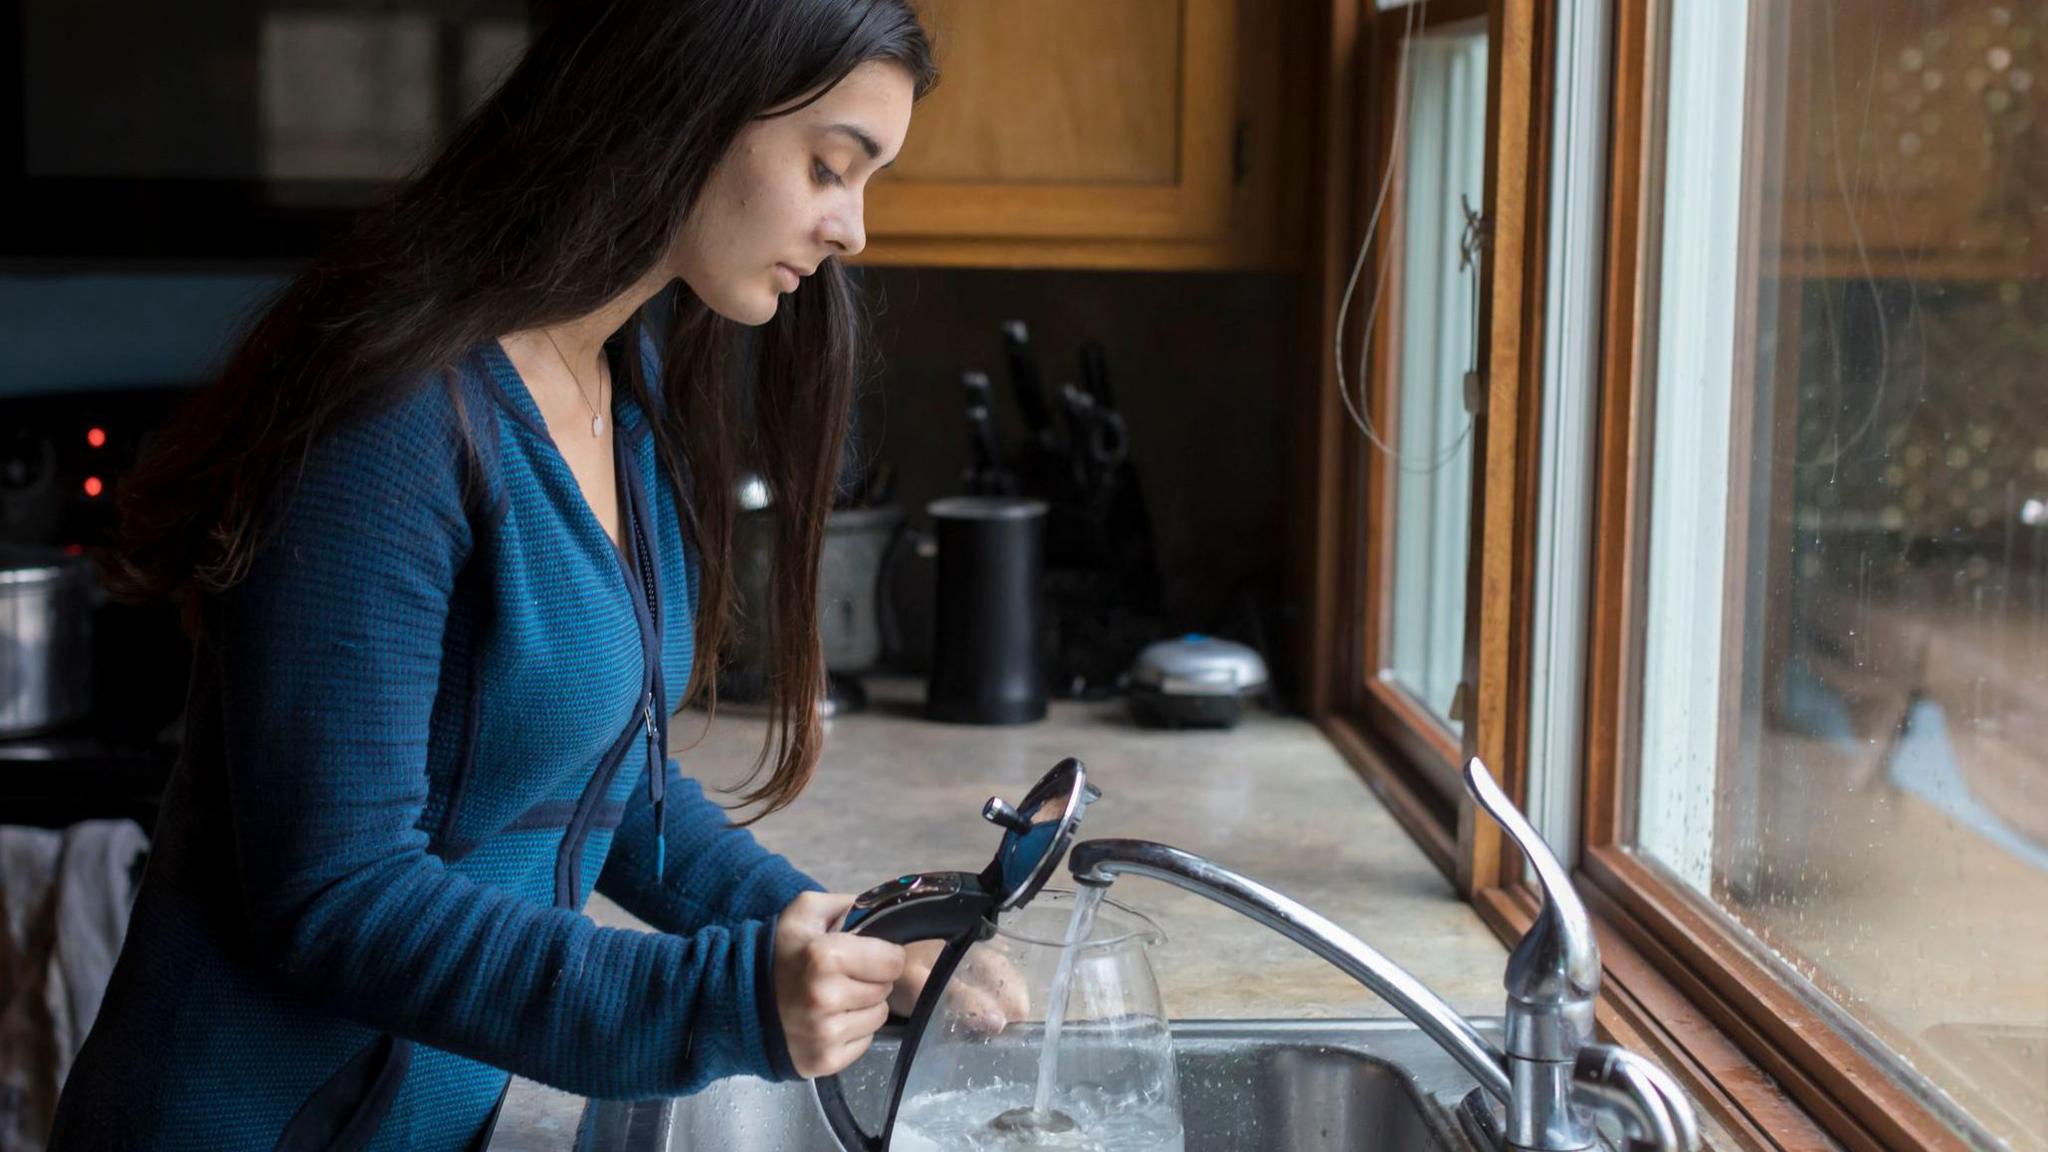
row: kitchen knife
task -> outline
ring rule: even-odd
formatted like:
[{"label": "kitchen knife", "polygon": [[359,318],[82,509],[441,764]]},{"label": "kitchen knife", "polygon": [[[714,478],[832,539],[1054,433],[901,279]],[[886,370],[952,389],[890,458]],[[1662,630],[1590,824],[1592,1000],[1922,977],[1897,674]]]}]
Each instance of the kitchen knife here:
[{"label": "kitchen knife", "polygon": [[962,391],[969,441],[969,469],[964,479],[968,490],[975,494],[988,494],[1000,492],[998,476],[998,451],[991,413],[991,386],[986,373],[970,371],[962,375]]},{"label": "kitchen knife", "polygon": [[1050,412],[1036,360],[1031,349],[1028,331],[1023,321],[1005,321],[1001,326],[1009,362],[1012,387],[1020,413],[1034,442],[1049,451],[1056,448],[1051,432]]},{"label": "kitchen knife", "polygon": [[1082,381],[1086,390],[1094,399],[1099,408],[1108,411],[1116,409],[1115,399],[1109,379],[1104,348],[1099,341],[1090,340],[1083,343],[1080,348],[1080,365]]},{"label": "kitchen knife", "polygon": [[1091,448],[1094,438],[1093,422],[1094,399],[1073,384],[1064,384],[1061,391],[1066,427],[1066,444],[1070,472],[1076,493],[1084,498],[1090,495],[1097,481]]}]

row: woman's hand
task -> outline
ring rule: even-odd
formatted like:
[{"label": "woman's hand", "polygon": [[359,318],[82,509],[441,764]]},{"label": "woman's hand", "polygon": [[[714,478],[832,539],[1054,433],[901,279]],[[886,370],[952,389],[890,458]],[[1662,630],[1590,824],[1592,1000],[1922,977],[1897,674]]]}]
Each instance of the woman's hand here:
[{"label": "woman's hand", "polygon": [[887,1021],[891,991],[905,970],[904,948],[890,942],[834,931],[854,901],[850,895],[806,893],[793,900],[777,918],[772,965],[775,999],[792,1065],[805,1079],[834,1074],[851,1064],[867,1049],[875,1032]]},{"label": "woman's hand", "polygon": [[[971,948],[946,988],[946,1007],[972,1030],[989,1034],[1000,1033],[1010,1021],[1024,1018],[1030,1011],[1030,997],[1022,976],[1000,952],[984,947]],[[942,941],[922,941],[905,946],[905,966],[887,1000],[890,1010],[898,1016],[910,1016],[943,947]]]}]

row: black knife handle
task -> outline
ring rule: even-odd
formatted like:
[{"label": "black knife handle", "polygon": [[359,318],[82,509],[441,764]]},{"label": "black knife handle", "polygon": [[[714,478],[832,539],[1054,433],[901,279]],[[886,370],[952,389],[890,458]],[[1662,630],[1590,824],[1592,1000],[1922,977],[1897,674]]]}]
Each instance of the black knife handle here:
[{"label": "black knife handle", "polygon": [[1105,350],[1099,341],[1089,340],[1080,346],[1080,369],[1084,386],[1100,408],[1113,411],[1117,406],[1108,373]]},{"label": "black knife handle", "polygon": [[1002,327],[1010,368],[1012,385],[1020,412],[1034,439],[1042,444],[1050,425],[1050,412],[1036,360],[1032,353],[1027,326],[1021,321],[1006,321]]}]

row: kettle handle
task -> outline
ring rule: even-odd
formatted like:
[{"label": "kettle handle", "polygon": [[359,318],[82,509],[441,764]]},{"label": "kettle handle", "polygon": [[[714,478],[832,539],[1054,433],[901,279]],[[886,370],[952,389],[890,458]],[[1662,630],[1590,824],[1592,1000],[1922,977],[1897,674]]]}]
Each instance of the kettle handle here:
[{"label": "kettle handle", "polygon": [[[926,980],[910,1020],[904,1030],[891,1076],[888,1109],[881,1133],[869,1134],[862,1128],[846,1100],[838,1074],[816,1077],[812,1083],[822,1112],[832,1134],[845,1152],[883,1152],[889,1145],[908,1072],[923,1033],[947,985],[970,946],[991,934],[994,927],[982,919],[972,928],[949,937]],[[936,937],[911,922],[886,917],[853,927],[850,931],[904,945]]]}]

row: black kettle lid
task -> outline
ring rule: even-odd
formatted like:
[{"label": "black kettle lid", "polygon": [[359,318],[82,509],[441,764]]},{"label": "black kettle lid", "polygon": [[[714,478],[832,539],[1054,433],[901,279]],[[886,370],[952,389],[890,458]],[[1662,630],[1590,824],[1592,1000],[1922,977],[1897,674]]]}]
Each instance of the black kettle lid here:
[{"label": "black kettle lid", "polygon": [[1023,906],[1041,890],[1064,857],[1087,806],[1100,797],[1100,791],[1088,782],[1085,767],[1080,760],[1069,757],[1056,764],[1014,808],[995,797],[984,807],[984,818],[1007,829],[993,861],[981,876],[984,890],[996,896],[995,910],[999,913]]}]

